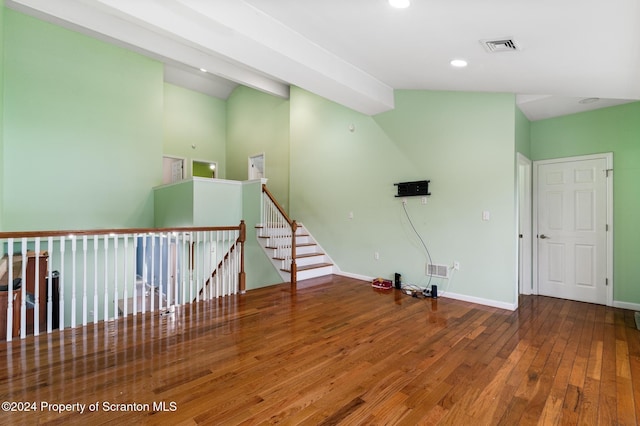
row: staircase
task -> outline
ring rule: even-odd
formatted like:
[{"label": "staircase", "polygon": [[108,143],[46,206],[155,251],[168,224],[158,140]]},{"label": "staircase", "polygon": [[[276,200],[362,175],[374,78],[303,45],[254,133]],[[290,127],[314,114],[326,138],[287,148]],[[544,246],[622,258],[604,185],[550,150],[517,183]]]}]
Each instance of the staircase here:
[{"label": "staircase", "polygon": [[297,281],[331,274],[335,271],[333,263],[303,225],[289,218],[287,214],[264,184],[262,184],[262,209],[261,213],[262,223],[256,226],[256,233],[259,243],[284,281],[296,285]]},{"label": "staircase", "polygon": [[[298,224],[296,232],[296,250],[297,280],[303,280],[333,274],[334,266],[330,259],[302,224]],[[291,230],[286,227],[278,226],[256,225],[258,241],[276,269],[285,282],[291,281]]]}]

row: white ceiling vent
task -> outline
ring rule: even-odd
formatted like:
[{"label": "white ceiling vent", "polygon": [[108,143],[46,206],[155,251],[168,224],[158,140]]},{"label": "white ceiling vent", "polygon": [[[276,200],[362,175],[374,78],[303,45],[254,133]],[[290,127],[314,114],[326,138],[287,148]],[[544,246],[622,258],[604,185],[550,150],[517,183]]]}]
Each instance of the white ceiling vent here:
[{"label": "white ceiling vent", "polygon": [[486,40],[481,40],[480,42],[488,52],[518,51],[520,48],[513,39],[509,38],[500,38],[502,39]]}]

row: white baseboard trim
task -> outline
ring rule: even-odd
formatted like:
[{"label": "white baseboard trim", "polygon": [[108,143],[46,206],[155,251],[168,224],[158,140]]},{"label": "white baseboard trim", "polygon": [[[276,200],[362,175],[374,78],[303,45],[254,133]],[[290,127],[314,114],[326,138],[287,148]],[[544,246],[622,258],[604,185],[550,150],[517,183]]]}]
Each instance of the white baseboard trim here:
[{"label": "white baseboard trim", "polygon": [[334,264],[334,274],[337,275],[360,280],[367,281],[370,283],[375,278],[357,274],[346,272],[340,271]]},{"label": "white baseboard trim", "polygon": [[501,302],[489,299],[485,299],[471,296],[465,295],[449,292],[444,292],[441,296],[446,298],[450,298],[467,302],[474,303],[507,310],[514,311],[518,308],[517,304],[511,303]]},{"label": "white baseboard trim", "polygon": [[[487,299],[480,298],[448,292],[444,292],[441,297],[449,298],[474,303],[506,310],[514,311],[518,308],[517,304],[513,304]],[[335,275],[366,281],[370,283],[375,277],[371,277],[342,271],[336,271]]]},{"label": "white baseboard trim", "polygon": [[619,301],[614,301],[613,304],[614,307],[619,308],[631,310],[640,312],[640,304],[636,303],[625,302]]}]

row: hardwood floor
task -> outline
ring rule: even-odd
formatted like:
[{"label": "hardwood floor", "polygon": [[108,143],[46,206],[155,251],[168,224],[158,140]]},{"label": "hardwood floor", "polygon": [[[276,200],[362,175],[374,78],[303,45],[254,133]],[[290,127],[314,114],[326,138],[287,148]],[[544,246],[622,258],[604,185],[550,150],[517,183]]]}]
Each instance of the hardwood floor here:
[{"label": "hardwood floor", "polygon": [[[521,297],[519,310],[511,312],[448,299],[416,299],[395,291],[374,290],[365,282],[335,276],[301,282],[293,295],[287,284],[253,291],[243,295],[176,309],[174,317],[142,316],[0,345],[0,401],[11,401],[10,408],[26,409],[21,403],[31,403],[29,412],[0,412],[2,424],[133,424],[297,424],[324,425],[439,424],[443,425],[604,424],[635,425],[640,421],[640,331],[636,330],[632,311],[543,297]],[[63,413],[56,413],[54,404],[76,404]]]}]

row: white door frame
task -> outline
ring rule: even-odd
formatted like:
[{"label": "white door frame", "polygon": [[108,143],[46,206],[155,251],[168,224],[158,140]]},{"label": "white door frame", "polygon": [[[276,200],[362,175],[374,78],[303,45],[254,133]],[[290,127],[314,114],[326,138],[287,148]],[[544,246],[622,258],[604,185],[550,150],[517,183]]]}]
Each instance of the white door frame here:
[{"label": "white door frame", "polygon": [[263,166],[262,170],[262,174],[261,178],[265,178],[266,176],[266,157],[264,152],[262,152],[248,157],[248,180],[256,179],[252,176],[252,173],[253,161],[258,158],[262,158],[262,162]]},{"label": "white door frame", "polygon": [[519,293],[527,295],[532,293],[533,289],[532,284],[532,182],[532,163],[530,159],[520,153],[517,153],[518,211],[518,271]]},{"label": "white door frame", "polygon": [[541,160],[533,162],[533,236],[535,236],[533,247],[533,294],[539,294],[538,259],[538,246],[537,242],[538,230],[538,190],[537,185],[539,165],[567,162],[601,159],[606,159],[606,171],[602,171],[607,174],[606,185],[607,190],[606,201],[606,221],[608,225],[606,235],[606,270],[605,274],[608,282],[607,289],[607,296],[606,306],[613,306],[613,288],[614,284],[613,275],[613,175],[613,152],[588,155]]}]

